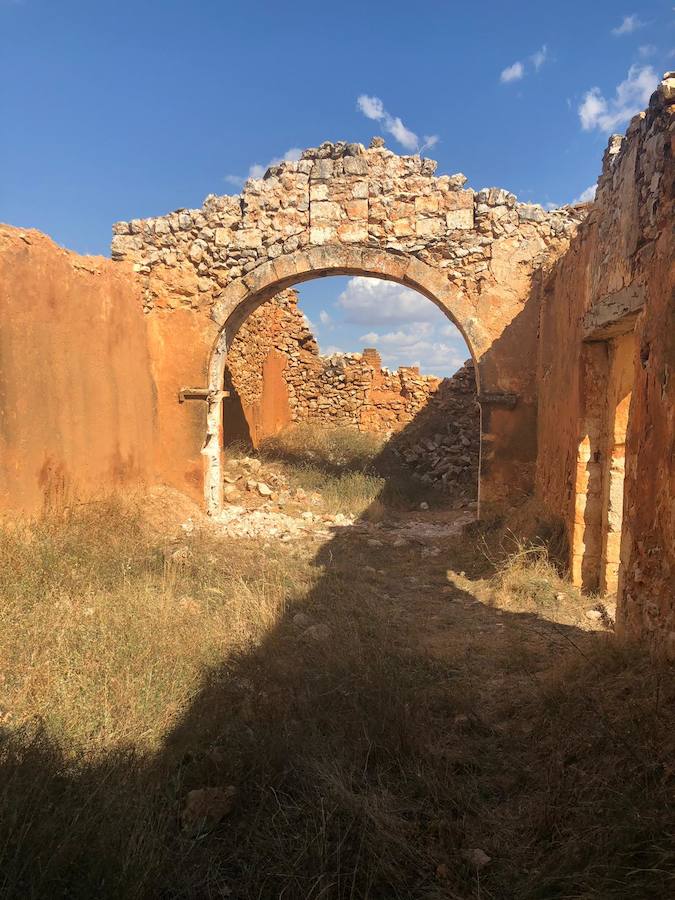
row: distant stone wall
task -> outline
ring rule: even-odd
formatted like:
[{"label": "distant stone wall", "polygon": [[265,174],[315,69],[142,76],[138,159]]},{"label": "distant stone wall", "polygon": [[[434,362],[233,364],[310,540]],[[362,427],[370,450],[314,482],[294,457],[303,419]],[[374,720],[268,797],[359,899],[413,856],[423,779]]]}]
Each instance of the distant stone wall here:
[{"label": "distant stone wall", "polygon": [[[320,356],[318,346],[298,305],[298,296],[295,290],[287,290],[257,308],[241,327],[228,352],[227,368],[232,385],[238,396],[249,428],[250,439],[255,444],[288,422],[318,422],[384,434],[397,432],[414,418],[425,406],[440,384],[440,378],[421,375],[416,367],[402,367],[392,372],[382,368],[380,357],[375,349],[365,349],[363,353],[337,354],[330,357]],[[269,402],[273,394],[277,399],[277,407],[287,403],[287,414]],[[228,439],[228,422],[224,421],[224,435]]]}]

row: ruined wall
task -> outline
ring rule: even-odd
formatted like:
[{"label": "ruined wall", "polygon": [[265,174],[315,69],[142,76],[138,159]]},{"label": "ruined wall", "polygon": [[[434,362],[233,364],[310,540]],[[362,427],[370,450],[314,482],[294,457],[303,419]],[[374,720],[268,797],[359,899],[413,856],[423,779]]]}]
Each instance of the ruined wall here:
[{"label": "ruined wall", "polygon": [[[241,327],[228,352],[226,380],[230,380],[243,408],[251,441],[256,445],[265,437],[292,422],[313,422],[336,426],[352,427],[365,431],[387,434],[397,431],[409,422],[425,406],[430,395],[437,390],[440,378],[420,375],[415,367],[402,367],[393,373],[383,368],[377,350],[367,349],[362,353],[321,356],[316,342],[298,305],[298,296],[295,290],[287,290],[258,307]],[[230,433],[226,406],[223,428],[226,441]],[[241,434],[239,423],[235,421],[233,432],[235,438]]]},{"label": "ruined wall", "polygon": [[480,412],[477,400],[475,369],[472,361],[468,361],[450,378],[442,379],[428,401],[407,426],[393,436],[386,448],[386,453],[392,453],[406,464],[413,474],[424,483],[442,488],[457,499],[475,499],[477,495],[480,445]]},{"label": "ruined wall", "polygon": [[[675,119],[675,75],[668,74],[651,100],[648,110],[633,119],[625,137],[613,136],[605,155],[595,202],[572,244],[543,288],[540,330],[537,493],[553,514],[562,518],[568,530],[574,578],[591,588],[618,585],[618,623],[623,632],[648,635],[675,650],[675,439],[675,308],[673,262]],[[612,571],[616,562],[617,524],[621,525],[620,566]],[[626,474],[622,497],[617,494],[624,458]],[[626,353],[631,353],[632,373],[626,363]],[[623,517],[617,513],[623,499]],[[627,424],[625,443],[620,440]]]},{"label": "ruined wall", "polygon": [[[271,166],[263,179],[249,179],[240,196],[209,196],[201,209],[179,210],[167,216],[116,223],[112,245],[113,258],[131,261],[143,282],[145,310],[175,332],[182,326],[170,320],[180,314],[200,331],[200,340],[191,345],[189,363],[194,383],[211,387],[212,401],[199,407],[193,404],[183,420],[175,409],[170,411],[172,432],[182,431],[176,444],[181,449],[166,461],[174,483],[198,482],[201,446],[192,417],[198,417],[206,434],[204,490],[209,509],[220,505],[222,461],[218,453],[222,406],[216,398],[229,345],[241,324],[256,307],[284,289],[311,278],[332,273],[379,276],[410,286],[435,301],[459,327],[476,362],[481,391],[483,442],[481,476],[483,505],[504,506],[532,491],[536,453],[536,389],[535,382],[538,300],[534,285],[538,273],[565,251],[583,213],[573,207],[546,212],[539,206],[518,203],[515,196],[501,189],[468,190],[463,175],[435,177],[435,162],[415,156],[397,157],[376,138],[368,150],[359,144],[329,143],[304,151],[301,159]],[[177,375],[167,368],[155,373],[162,409],[181,388]]]},{"label": "ruined wall", "polygon": [[139,289],[129,269],[98,257],[82,257],[59,248],[43,233],[1,225],[0,230],[0,509],[35,513],[79,499],[99,495],[153,478],[153,427],[155,411],[146,332]]}]

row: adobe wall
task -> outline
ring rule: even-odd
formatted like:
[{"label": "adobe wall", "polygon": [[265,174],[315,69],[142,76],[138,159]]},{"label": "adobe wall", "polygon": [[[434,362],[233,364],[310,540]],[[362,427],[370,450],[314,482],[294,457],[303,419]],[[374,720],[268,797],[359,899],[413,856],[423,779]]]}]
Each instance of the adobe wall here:
[{"label": "adobe wall", "polygon": [[[320,355],[318,346],[298,305],[298,293],[290,288],[255,309],[241,327],[227,352],[227,370],[248,426],[248,436],[256,447],[263,439],[290,423],[311,422],[350,427],[379,434],[391,434],[410,422],[437,389],[441,379],[422,375],[413,367],[402,367],[392,372],[382,368],[380,357],[375,349],[367,349],[362,353],[335,354],[329,357]],[[226,402],[223,428],[226,441],[230,434]],[[235,421],[232,437],[240,436],[241,430]]]},{"label": "adobe wall", "polygon": [[129,268],[98,257],[82,257],[59,248],[42,233],[0,225],[0,510],[34,514],[81,499],[103,495],[114,489],[153,480],[153,452],[154,394],[140,291]]},{"label": "adobe wall", "polygon": [[[568,533],[574,579],[590,588],[618,585],[618,627],[625,633],[649,635],[657,642],[675,647],[675,324],[673,223],[674,219],[675,75],[669,74],[652,97],[648,110],[633,119],[625,137],[613,136],[605,155],[596,200],[569,248],[542,289],[538,377],[539,393],[537,494],[553,514],[563,519]],[[621,525],[620,565],[616,565],[616,526]],[[624,459],[626,472],[622,498],[617,492]],[[623,445],[620,430],[629,428]]]}]

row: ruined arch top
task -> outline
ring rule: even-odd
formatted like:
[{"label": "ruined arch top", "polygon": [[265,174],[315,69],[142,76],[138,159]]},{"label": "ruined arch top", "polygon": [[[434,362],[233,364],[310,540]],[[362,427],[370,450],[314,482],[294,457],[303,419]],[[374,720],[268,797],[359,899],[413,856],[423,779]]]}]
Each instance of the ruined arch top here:
[{"label": "ruined arch top", "polygon": [[321,274],[362,273],[392,279],[416,288],[443,308],[461,330],[475,358],[480,359],[523,307],[534,270],[561,253],[584,213],[575,207],[547,211],[536,205],[518,203],[514,194],[494,188],[475,191],[466,188],[464,174],[435,176],[436,162],[416,156],[397,156],[376,141],[368,150],[361,144],[329,143],[304,151],[298,161],[286,161],[270,167],[262,179],[248,179],[240,196],[208,196],[200,210],[182,209],[163,217],[115,223],[112,247],[113,258],[130,260],[143,282],[145,311],[186,306],[209,314],[219,326],[244,311],[253,295],[260,297],[275,284],[279,289]]},{"label": "ruined arch top", "polygon": [[317,278],[339,275],[356,275],[374,277],[398,283],[416,290],[440,308],[456,326],[464,338],[473,359],[483,351],[484,343],[478,324],[472,317],[472,310],[461,291],[445,278],[433,267],[407,254],[350,246],[329,245],[298,251],[261,265],[249,276],[232,283],[217,296],[210,315],[221,328],[214,350],[226,350],[242,323],[254,309],[286,288]]}]

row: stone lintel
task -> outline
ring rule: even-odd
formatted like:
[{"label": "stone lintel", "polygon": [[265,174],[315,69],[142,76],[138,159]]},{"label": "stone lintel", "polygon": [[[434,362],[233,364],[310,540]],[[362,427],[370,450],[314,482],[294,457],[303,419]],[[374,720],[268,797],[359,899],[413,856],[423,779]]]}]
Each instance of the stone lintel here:
[{"label": "stone lintel", "polygon": [[641,284],[633,284],[596,302],[586,314],[582,322],[582,335],[584,341],[594,341],[605,340],[632,331],[637,317],[645,302],[645,286]]}]

